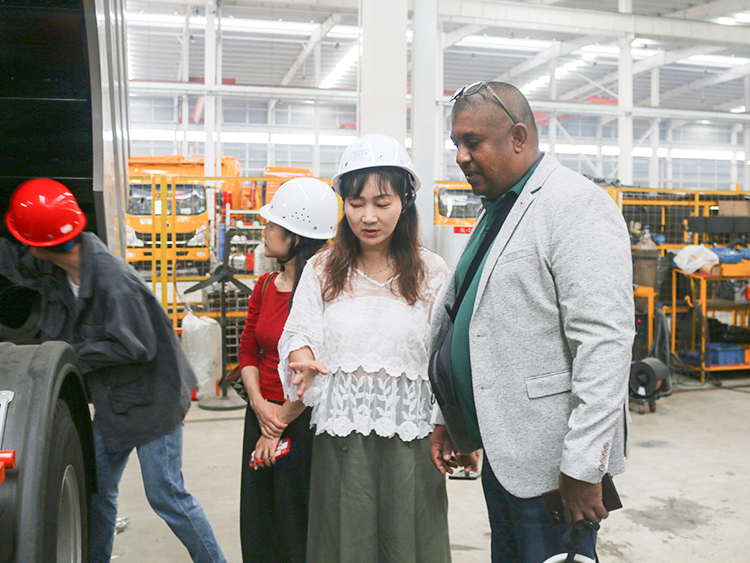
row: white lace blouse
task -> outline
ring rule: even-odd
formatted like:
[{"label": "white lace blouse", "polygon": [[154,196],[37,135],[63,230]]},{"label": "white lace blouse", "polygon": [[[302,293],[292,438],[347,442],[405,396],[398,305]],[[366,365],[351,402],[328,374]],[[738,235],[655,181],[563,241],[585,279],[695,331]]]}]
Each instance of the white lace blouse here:
[{"label": "white lace blouse", "polygon": [[286,399],[296,401],[296,386],[292,385],[293,373],[289,368],[289,353],[308,345],[317,359],[327,367],[328,375],[318,375],[303,397],[304,404],[313,406],[312,422],[317,432],[342,437],[354,432],[368,435],[373,431],[382,438],[397,435],[403,442],[425,437],[432,431],[433,412],[438,406],[431,404],[431,391],[427,370],[432,306],[448,275],[448,268],[440,256],[422,248],[421,255],[426,268],[420,300],[412,307],[389,290],[392,280],[384,284],[372,280],[356,269],[350,277],[350,284],[335,300],[325,303],[322,298],[323,264],[327,254],[317,255],[306,266],[294,296],[293,305],[278,346],[280,360],[279,371]]}]

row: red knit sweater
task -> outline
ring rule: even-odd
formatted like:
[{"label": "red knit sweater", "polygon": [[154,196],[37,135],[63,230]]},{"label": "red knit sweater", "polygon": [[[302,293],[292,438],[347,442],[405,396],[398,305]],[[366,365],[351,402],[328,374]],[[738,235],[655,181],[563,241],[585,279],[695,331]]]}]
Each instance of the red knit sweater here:
[{"label": "red knit sweater", "polygon": [[277,368],[279,360],[277,345],[289,313],[288,309],[291,292],[281,292],[277,290],[274,279],[268,280],[261,307],[261,296],[265,282],[270,274],[265,274],[258,279],[249,300],[249,305],[244,328],[240,341],[239,360],[240,367],[254,366],[259,368],[261,394],[266,400],[284,401],[283,391]]}]

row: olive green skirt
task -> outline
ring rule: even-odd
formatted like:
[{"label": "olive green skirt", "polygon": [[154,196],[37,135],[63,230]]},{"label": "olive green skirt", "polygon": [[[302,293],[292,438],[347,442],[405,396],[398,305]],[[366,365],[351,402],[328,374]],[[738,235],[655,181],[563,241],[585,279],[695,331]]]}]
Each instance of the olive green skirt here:
[{"label": "olive green skirt", "polygon": [[373,434],[365,436],[355,432],[344,438],[334,437],[324,433],[314,437],[311,476],[307,552],[307,563],[442,563],[451,561],[447,514],[448,507],[445,478],[431,462],[429,437],[407,443],[397,438],[383,438]]}]

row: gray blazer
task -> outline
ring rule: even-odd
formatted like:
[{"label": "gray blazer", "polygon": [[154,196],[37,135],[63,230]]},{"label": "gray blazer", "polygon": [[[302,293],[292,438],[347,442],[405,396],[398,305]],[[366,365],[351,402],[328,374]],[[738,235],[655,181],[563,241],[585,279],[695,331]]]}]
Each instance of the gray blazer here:
[{"label": "gray blazer", "polygon": [[[630,239],[624,219],[613,199],[601,188],[558,163],[554,157],[545,155],[523,190],[493,243],[480,279],[469,334],[474,396],[485,455],[500,483],[516,497],[529,498],[558,487],[559,472],[589,483],[598,483],[606,472],[622,473],[627,447],[627,390],[634,332],[634,314]],[[448,320],[444,305],[453,301],[456,291],[454,270],[434,307],[431,353],[443,336]]]}]

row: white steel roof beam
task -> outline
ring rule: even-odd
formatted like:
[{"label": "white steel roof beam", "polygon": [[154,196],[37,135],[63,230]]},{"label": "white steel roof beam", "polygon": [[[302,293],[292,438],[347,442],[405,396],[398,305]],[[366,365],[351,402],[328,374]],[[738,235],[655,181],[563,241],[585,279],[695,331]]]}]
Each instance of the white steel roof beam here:
[{"label": "white steel roof beam", "polygon": [[543,65],[554,59],[564,56],[576,50],[604,39],[604,36],[585,36],[562,42],[556,42],[548,48],[543,50],[536,55],[495,78],[494,81],[506,82],[523,73]]},{"label": "white steel roof beam", "polygon": [[439,10],[441,21],[446,22],[531,30],[538,30],[586,35],[593,29],[613,37],[618,37],[623,33],[630,33],[638,37],[683,41],[689,37],[691,42],[743,46],[750,44],[750,26],[727,26],[706,22],[664,17],[641,16],[632,14],[575,9],[562,7],[484,0],[439,0]]},{"label": "white steel roof beam", "polygon": [[185,9],[185,13],[183,27],[181,36],[179,37],[180,47],[180,60],[178,70],[178,80],[187,82],[189,79],[189,38],[190,34],[189,30],[190,26],[190,19],[193,6],[189,5]]},{"label": "white steel roof beam", "polygon": [[717,1],[691,7],[686,9],[677,11],[669,14],[669,18],[678,18],[696,20],[705,20],[718,17],[727,16],[739,12],[750,10],[750,0],[715,0]]},{"label": "white steel roof beam", "polygon": [[345,90],[304,88],[269,86],[251,86],[231,84],[218,84],[210,88],[206,84],[194,83],[166,82],[130,80],[128,85],[130,94],[146,95],[171,96],[188,94],[199,95],[220,94],[224,96],[238,96],[291,100],[315,100],[348,101],[356,104],[357,92]]},{"label": "white steel roof beam", "polygon": [[[222,7],[243,8],[271,8],[279,10],[283,9],[304,10],[318,11],[323,10],[328,12],[337,11],[357,12],[359,5],[359,0],[222,0]],[[149,0],[149,4],[154,4],[182,6],[195,4],[195,0]]]},{"label": "white steel roof beam", "polygon": [[446,49],[454,45],[468,36],[478,33],[487,27],[483,25],[468,25],[443,34],[443,49]]},{"label": "white steel roof beam", "polygon": [[[693,56],[707,54],[721,50],[721,47],[711,46],[701,46],[671,51],[660,51],[652,56],[633,64],[633,75],[648,71],[654,68],[660,67],[675,63]],[[599,88],[606,91],[605,87],[616,83],[618,79],[618,72],[616,71],[605,76],[599,80],[597,85],[585,85],[570,91],[559,97],[564,100],[575,100],[583,98],[594,92]]]},{"label": "white steel roof beam", "polygon": [[327,35],[335,25],[341,22],[343,18],[343,14],[333,14],[317,27],[315,31],[305,45],[302,50],[281,81],[279,85],[284,86],[288,85],[296,73],[315,48]]},{"label": "white steel roof beam", "polygon": [[[548,100],[531,100],[530,104],[534,112],[550,112],[555,111],[561,114],[601,116],[605,119],[609,117],[616,117],[623,114],[629,113],[638,118],[644,118],[679,119],[691,122],[702,120],[708,120],[731,123],[744,122],[750,123],[750,114],[709,111],[699,111],[636,106],[629,109],[610,104],[577,103]],[[447,96],[441,103],[445,105],[452,105]]]},{"label": "white steel roof beam", "polygon": [[[716,75],[712,75],[707,77],[684,85],[675,89],[660,93],[660,99],[662,100],[674,98],[684,93],[693,91],[738,79],[746,77],[750,74],[750,64],[746,64],[726,71]],[[648,103],[648,100],[638,102],[639,104]]]}]

